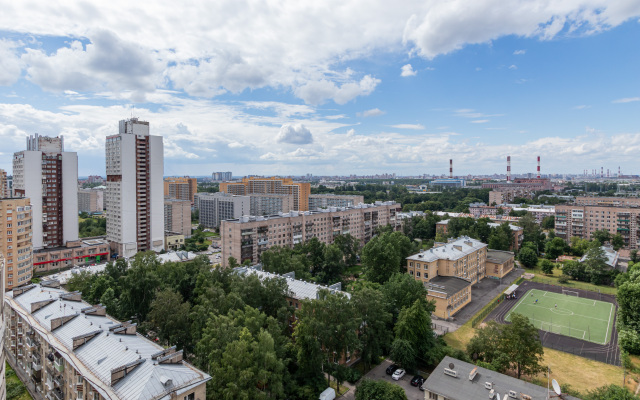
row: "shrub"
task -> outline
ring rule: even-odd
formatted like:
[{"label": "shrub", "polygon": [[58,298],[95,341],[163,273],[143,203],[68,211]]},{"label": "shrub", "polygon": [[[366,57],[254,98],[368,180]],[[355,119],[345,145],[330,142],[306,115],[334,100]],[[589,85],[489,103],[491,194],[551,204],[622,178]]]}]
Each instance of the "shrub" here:
[{"label": "shrub", "polygon": [[567,283],[569,280],[571,278],[567,275],[566,274],[562,274],[558,279],[558,282],[562,284]]}]

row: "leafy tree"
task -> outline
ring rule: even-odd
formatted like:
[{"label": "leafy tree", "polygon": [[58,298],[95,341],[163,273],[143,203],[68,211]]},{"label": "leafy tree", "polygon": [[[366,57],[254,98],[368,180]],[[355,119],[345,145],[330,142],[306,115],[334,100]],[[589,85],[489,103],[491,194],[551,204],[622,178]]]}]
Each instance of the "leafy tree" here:
[{"label": "leafy tree", "polygon": [[509,225],[509,223],[505,222],[498,227],[493,229],[489,237],[488,247],[491,249],[508,251],[513,243],[513,234]]},{"label": "leafy tree", "polygon": [[603,244],[610,241],[611,239],[611,235],[609,231],[604,229],[600,230],[597,230],[592,233],[591,236],[592,239],[596,240],[602,244]]},{"label": "leafy tree", "polygon": [[608,386],[603,386],[591,391],[589,391],[587,395],[583,397],[586,400],[636,400],[640,399],[640,398],[636,396],[627,389],[613,384]]},{"label": "leafy tree", "polygon": [[545,234],[541,231],[540,227],[534,217],[529,213],[527,213],[523,216],[522,216],[518,222],[518,225],[523,228],[523,243],[527,242],[532,243],[537,251],[541,251],[544,246]]},{"label": "leafy tree", "polygon": [[121,278],[122,296],[120,299],[122,316],[126,318],[130,316],[137,318],[141,321],[145,320],[150,309],[150,305],[154,298],[156,290],[160,285],[160,280],[156,273],[160,262],[154,252],[143,252],[137,254],[131,262],[131,266],[126,275]]},{"label": "leafy tree", "polygon": [[606,265],[607,259],[603,248],[599,246],[591,248],[587,251],[584,263],[585,267],[585,273],[589,275],[591,282],[595,284],[600,284],[604,282],[606,278],[607,274],[607,263]]},{"label": "leafy tree", "polygon": [[364,287],[354,293],[351,300],[355,309],[355,311],[362,321],[358,333],[360,344],[360,357],[366,368],[371,366],[373,362],[377,361],[379,358],[389,346],[392,338],[390,327],[393,315],[385,310],[385,299],[382,293],[378,290],[368,287]]},{"label": "leafy tree", "polygon": [[499,345],[502,339],[504,325],[500,325],[495,321],[488,321],[483,328],[477,329],[475,335],[469,342],[467,346],[467,352],[470,358],[482,361],[488,364],[491,369],[500,372],[505,372],[508,368],[508,363],[507,356]]},{"label": "leafy tree", "polygon": [[433,311],[432,305],[427,303],[425,299],[418,299],[409,307],[403,308],[400,313],[394,329],[396,340],[400,339],[408,342],[416,352],[416,356],[430,363],[436,362],[439,351],[439,346],[435,339],[431,325],[430,311]]},{"label": "leafy tree", "polygon": [[324,247],[323,256],[323,263],[317,267],[316,274],[318,282],[325,284],[332,283],[338,281],[346,266],[344,262],[343,254],[339,246],[335,244],[331,244]]},{"label": "leafy tree", "polygon": [[518,255],[518,260],[524,267],[528,268],[532,268],[536,266],[538,261],[538,258],[535,251],[528,247],[526,247],[521,249]]},{"label": "leafy tree", "polygon": [[636,249],[630,251],[630,260],[635,263],[639,261],[640,259],[638,256],[638,250]]},{"label": "leafy tree", "polygon": [[551,216],[544,217],[541,223],[541,227],[548,230],[550,229],[554,229],[555,227],[555,216],[551,215]]},{"label": "leafy tree", "polygon": [[427,292],[423,284],[412,276],[406,273],[394,273],[389,280],[382,285],[381,290],[384,296],[384,301],[387,308],[393,317],[393,321],[396,321],[401,310],[414,304],[418,300],[426,299]]},{"label": "leafy tree", "polygon": [[413,371],[417,365],[418,359],[418,354],[412,343],[404,339],[396,338],[393,342],[391,347],[390,356],[392,360],[408,371]]},{"label": "leafy tree", "polygon": [[545,245],[545,251],[547,259],[556,259],[564,253],[566,248],[566,244],[564,240],[558,237],[556,237],[549,241]]},{"label": "leafy tree", "polygon": [[357,264],[357,255],[360,247],[360,243],[358,239],[350,234],[344,235],[339,235],[334,238],[333,244],[337,246],[340,250],[344,259],[345,264],[349,266]]},{"label": "leafy tree", "polygon": [[552,274],[555,266],[554,265],[551,261],[547,259],[543,259],[541,262],[540,267],[541,265],[541,269],[546,275]]},{"label": "leafy tree", "polygon": [[164,344],[174,344],[183,349],[188,343],[190,330],[189,323],[189,317],[190,307],[189,303],[184,302],[181,295],[168,288],[157,293],[151,304],[149,315],[149,321]]},{"label": "leafy tree", "polygon": [[625,243],[623,237],[619,234],[617,234],[611,237],[611,244],[616,251],[623,247]]},{"label": "leafy tree", "polygon": [[519,380],[522,374],[534,375],[543,370],[541,363],[544,352],[539,336],[537,328],[531,323],[527,317],[517,313],[511,313],[511,323],[504,327],[502,333],[502,341],[501,346],[509,357],[509,363],[516,372]]},{"label": "leafy tree", "polygon": [[586,271],[584,264],[577,261],[568,261],[564,263],[564,264],[562,269],[563,273],[571,277],[572,279],[580,281],[589,281],[589,275]]},{"label": "leafy tree", "polygon": [[571,251],[573,255],[580,257],[584,255],[587,252],[591,245],[591,243],[589,240],[580,238],[576,236],[571,237]]},{"label": "leafy tree", "polygon": [[377,380],[363,379],[356,388],[355,395],[355,400],[407,400],[405,390],[400,386],[381,380]]},{"label": "leafy tree", "polygon": [[405,262],[405,258],[412,252],[412,245],[408,237],[400,232],[393,232],[379,235],[370,240],[364,247],[362,251],[362,260],[366,278],[373,282],[383,283],[387,281],[393,273],[400,272]]}]

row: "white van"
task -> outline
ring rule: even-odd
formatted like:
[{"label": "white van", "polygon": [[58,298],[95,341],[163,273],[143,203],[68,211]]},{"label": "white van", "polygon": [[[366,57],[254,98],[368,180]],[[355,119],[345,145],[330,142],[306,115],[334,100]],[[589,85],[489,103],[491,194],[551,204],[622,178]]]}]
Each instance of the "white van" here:
[{"label": "white van", "polygon": [[319,400],[334,400],[336,396],[335,391],[333,388],[328,388],[322,392],[319,397]]}]

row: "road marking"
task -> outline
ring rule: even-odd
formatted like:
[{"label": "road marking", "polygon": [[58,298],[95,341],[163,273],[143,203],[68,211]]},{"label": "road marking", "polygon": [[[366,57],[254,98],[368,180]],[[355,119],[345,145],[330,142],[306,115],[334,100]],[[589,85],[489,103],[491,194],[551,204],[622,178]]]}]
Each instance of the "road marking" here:
[{"label": "road marking", "polygon": [[609,319],[607,326],[607,329],[605,335],[605,341],[603,344],[607,343],[608,335],[609,337],[609,326],[611,322],[611,316],[613,308],[613,304],[611,303],[609,304],[611,305]]}]

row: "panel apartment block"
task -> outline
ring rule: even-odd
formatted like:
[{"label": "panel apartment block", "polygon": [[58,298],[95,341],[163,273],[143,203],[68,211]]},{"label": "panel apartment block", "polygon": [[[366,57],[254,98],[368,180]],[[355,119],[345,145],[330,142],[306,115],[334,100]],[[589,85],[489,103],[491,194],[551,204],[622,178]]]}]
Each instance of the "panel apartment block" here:
[{"label": "panel apartment block", "polygon": [[164,196],[169,198],[189,201],[193,204],[194,200],[194,196],[197,192],[197,179],[186,176],[187,177],[170,177],[164,179]]},{"label": "panel apartment block", "polygon": [[[5,352],[3,344],[0,348],[0,400],[6,400],[6,389]],[[4,300],[0,304],[0,338],[4,339],[6,328],[5,319]],[[0,252],[0,289],[4,298],[5,287],[4,262],[4,258],[2,252]]]},{"label": "panel apartment block", "polygon": [[196,196],[197,202],[197,207],[199,211],[199,223],[208,228],[218,228],[223,220],[235,219],[250,214],[250,196],[240,196],[217,192],[219,193],[200,193]]},{"label": "panel apartment block", "polygon": [[226,182],[220,183],[220,191],[226,193],[238,195],[265,194],[289,194],[294,196],[294,206],[293,210],[300,211],[305,211],[309,210],[310,183],[296,182],[289,178],[269,177],[271,178],[249,177],[236,182]]},{"label": "panel apartment block", "polygon": [[338,207],[349,207],[364,203],[364,196],[354,195],[345,195],[323,194],[315,194],[309,196],[309,210],[316,210],[321,208]]},{"label": "panel apartment block", "polygon": [[232,174],[232,172],[228,171],[226,172],[213,172],[212,175],[212,180],[218,182],[230,181],[233,179]]},{"label": "panel apartment block", "polygon": [[78,239],[78,199],[77,195],[78,165],[77,152],[64,152],[64,144],[63,137],[48,137],[36,135],[27,138],[27,150],[15,153],[13,158],[14,180],[14,192],[16,197],[27,197],[31,199],[31,203],[33,215],[33,249],[41,249],[62,246],[68,241],[74,241]]},{"label": "panel apartment block", "polygon": [[104,210],[104,190],[92,188],[93,189],[78,189],[78,208],[79,212],[94,213],[102,213]]},{"label": "panel apartment block", "polygon": [[106,159],[107,187],[105,194],[107,225],[107,238],[112,244],[112,250],[121,256],[133,257],[137,252],[151,250],[159,252],[164,246],[163,144],[163,137],[149,135],[149,123],[134,118],[120,121],[119,134],[106,137]]},{"label": "panel apartment block", "polygon": [[13,359],[18,370],[29,377],[29,385],[50,400],[86,399],[91,400],[139,400],[166,399],[193,400],[206,398],[206,382],[211,379],[207,374],[195,368],[183,360],[183,352],[175,347],[164,348],[137,333],[135,323],[117,321],[106,314],[105,306],[92,305],[82,301],[79,292],[68,292],[60,288],[60,282],[49,280],[37,285],[31,285],[9,291],[4,299],[5,315],[10,322],[3,338],[7,356]]},{"label": "panel apartment block", "polygon": [[178,233],[188,238],[191,236],[191,201],[165,198],[164,203],[164,228],[165,232],[169,232]]},{"label": "panel apartment block", "polygon": [[319,211],[298,212],[294,211],[266,217],[244,216],[238,219],[222,221],[220,226],[223,266],[227,266],[229,256],[241,263],[248,261],[254,264],[259,262],[261,253],[273,246],[293,247],[296,243],[301,243],[315,237],[324,243],[331,244],[335,236],[342,234],[350,234],[359,240],[363,244],[369,241],[375,233],[377,227],[391,225],[394,230],[400,230],[402,226],[402,219],[395,217],[401,210],[401,205],[394,202],[377,202],[373,204],[361,204],[357,206],[341,208],[331,208]]},{"label": "panel apartment block", "polygon": [[288,212],[294,209],[294,196],[287,194],[250,194],[250,215],[257,216],[263,216],[276,214],[280,212]]},{"label": "panel apartment block", "polygon": [[[557,236],[570,243],[571,236],[591,240],[593,233],[597,230],[607,230],[613,235],[619,234],[623,237],[625,249],[635,249],[639,248],[640,206],[625,206],[607,205],[603,202],[598,205],[581,205],[577,204],[569,205],[563,204],[555,206],[555,231]],[[587,203],[594,200],[582,200]]]},{"label": "panel apartment block", "polygon": [[4,280],[6,288],[8,289],[28,283],[32,277],[33,261],[32,236],[32,229],[33,221],[32,208],[30,205],[30,199],[26,198],[4,198],[0,200],[0,252],[4,257],[5,266],[4,271]]},{"label": "panel apartment block", "polygon": [[2,198],[11,197],[11,193],[9,191],[9,185],[7,177],[7,172],[2,169],[0,169],[0,198]]}]

